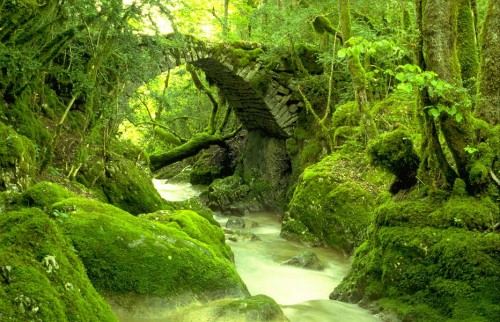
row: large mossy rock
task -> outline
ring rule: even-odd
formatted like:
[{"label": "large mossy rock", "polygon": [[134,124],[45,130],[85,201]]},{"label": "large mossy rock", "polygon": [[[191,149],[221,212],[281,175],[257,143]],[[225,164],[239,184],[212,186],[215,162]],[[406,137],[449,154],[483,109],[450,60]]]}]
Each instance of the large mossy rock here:
[{"label": "large mossy rock", "polygon": [[[153,184],[149,173],[141,169],[132,161],[120,155],[112,154],[104,167],[98,162],[86,165],[78,179],[87,187],[94,186],[93,190],[98,190],[98,195],[102,195],[106,201],[134,215],[152,212],[163,209],[163,201]],[[104,176],[95,174],[102,171],[106,174]],[[91,183],[97,175],[98,180],[93,184]]]},{"label": "large mossy rock", "polygon": [[83,265],[72,247],[66,240],[55,223],[47,214],[36,208],[28,208],[15,211],[0,214],[0,321],[117,321],[110,308],[96,291],[87,277]]},{"label": "large mossy rock", "polygon": [[493,232],[492,225],[500,220],[499,208],[489,198],[483,199],[455,196],[444,202],[428,197],[423,199],[410,201],[390,201],[376,209],[373,228],[370,232],[368,240],[358,248],[354,256],[351,272],[333,292],[331,298],[352,302],[365,301],[370,302],[375,301],[379,307],[394,311],[405,321],[496,321],[500,316],[500,234]]},{"label": "large mossy rock", "polygon": [[14,187],[19,190],[22,190],[28,188],[34,175],[36,167],[36,151],[34,143],[26,137],[18,134],[11,128],[0,122],[0,191],[10,190]]},{"label": "large mossy rock", "polygon": [[355,247],[361,244],[366,237],[366,230],[372,220],[371,212],[375,205],[375,187],[358,176],[353,170],[355,161],[343,158],[338,154],[332,154],[318,163],[307,168],[302,174],[296,187],[283,223],[281,235],[286,238],[293,239],[312,244],[322,243],[347,253],[352,253]]},{"label": "large mossy rock", "polygon": [[75,194],[69,190],[57,184],[50,182],[46,181],[42,181],[34,185],[25,191],[22,195],[22,203],[27,206],[32,207],[37,207],[42,209],[46,209],[55,203],[71,197],[75,197]]},{"label": "large mossy rock", "polygon": [[224,232],[217,221],[212,222],[203,217],[196,212],[191,210],[177,210],[169,211],[163,210],[158,212],[142,215],[141,217],[157,222],[178,228],[186,233],[192,238],[200,241],[212,246],[212,249],[216,252],[218,256],[228,259],[233,260],[233,254],[229,245],[225,243],[225,237]]},{"label": "large mossy rock", "polygon": [[223,245],[221,232],[214,231],[219,228],[211,224],[204,218],[191,211],[179,213],[169,218],[163,218],[158,215],[151,215],[149,219],[134,216],[113,206],[96,201],[82,198],[69,198],[53,205],[52,210],[68,214],[68,218],[61,225],[63,232],[68,236],[83,262],[86,268],[89,278],[97,289],[115,298],[134,294],[134,298],[145,297],[163,298],[170,305],[177,305],[176,300],[181,297],[186,298],[211,299],[226,296],[239,296],[247,294],[246,288],[231,261],[230,250]]}]

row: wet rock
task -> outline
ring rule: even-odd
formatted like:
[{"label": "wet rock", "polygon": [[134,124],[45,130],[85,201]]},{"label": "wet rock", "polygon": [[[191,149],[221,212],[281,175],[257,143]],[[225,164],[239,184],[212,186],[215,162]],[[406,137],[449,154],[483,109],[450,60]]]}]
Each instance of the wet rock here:
[{"label": "wet rock", "polygon": [[249,230],[247,229],[236,229],[227,239],[235,242],[242,241],[261,241],[260,237],[255,234]]},{"label": "wet rock", "polygon": [[[263,295],[258,295],[254,296],[236,299],[232,298],[226,298],[214,301],[204,302],[194,301],[181,306],[166,309],[163,303],[156,301],[149,301],[141,303],[140,309],[131,308],[115,310],[117,317],[121,320],[135,320],[134,317],[141,321],[149,320],[154,321],[166,321],[189,322],[193,321],[206,322],[210,321],[231,322],[235,321],[242,322],[282,322],[289,321],[286,317],[278,304],[270,297]],[[143,309],[147,307],[147,311]]]},{"label": "wet rock", "polygon": [[294,266],[307,269],[316,270],[322,270],[324,269],[324,265],[317,256],[316,254],[310,251],[307,251],[297,255],[281,264],[286,265]]},{"label": "wet rock", "polygon": [[246,226],[245,220],[243,218],[234,216],[230,216],[226,223],[226,228],[245,228]]}]

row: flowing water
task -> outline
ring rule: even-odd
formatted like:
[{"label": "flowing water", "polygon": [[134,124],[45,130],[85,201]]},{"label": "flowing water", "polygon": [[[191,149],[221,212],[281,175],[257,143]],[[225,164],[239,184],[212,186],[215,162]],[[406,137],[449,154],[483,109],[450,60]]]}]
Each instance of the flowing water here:
[{"label": "flowing water", "polygon": [[[276,215],[263,213],[249,215],[244,217],[249,223],[254,222],[256,227],[248,228],[262,240],[258,241],[228,241],[234,253],[236,268],[252,295],[263,294],[270,296],[281,306],[286,316],[293,322],[323,322],[327,321],[342,322],[364,322],[379,321],[379,319],[357,306],[337,301],[328,300],[328,295],[347,273],[349,268],[349,261],[342,255],[325,248],[309,248],[279,237],[280,229],[280,223]],[[182,201],[198,194],[189,183],[170,184],[160,180],[154,180],[156,187],[164,199]],[[326,267],[323,271],[309,270],[280,264],[284,261],[307,250],[313,250]],[[228,217],[216,216],[217,219],[224,227]]]}]

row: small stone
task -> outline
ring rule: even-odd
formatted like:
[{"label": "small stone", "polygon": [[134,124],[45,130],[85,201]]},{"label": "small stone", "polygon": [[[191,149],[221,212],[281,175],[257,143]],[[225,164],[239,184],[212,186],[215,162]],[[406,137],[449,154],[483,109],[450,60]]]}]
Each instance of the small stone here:
[{"label": "small stone", "polygon": [[294,266],[307,269],[316,270],[322,270],[324,269],[324,265],[317,256],[316,254],[310,251],[306,251],[302,253],[301,253],[282,263],[283,265],[287,265]]}]

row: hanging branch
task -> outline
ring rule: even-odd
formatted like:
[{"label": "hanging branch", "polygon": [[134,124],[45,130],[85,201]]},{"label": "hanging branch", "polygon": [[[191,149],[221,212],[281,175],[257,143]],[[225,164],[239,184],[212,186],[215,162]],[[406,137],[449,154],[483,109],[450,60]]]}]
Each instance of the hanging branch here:
[{"label": "hanging branch", "polygon": [[326,121],[328,117],[330,114],[330,108],[332,92],[333,80],[334,69],[335,57],[336,48],[337,36],[337,31],[335,34],[333,48],[332,59],[330,71],[328,94],[327,100],[326,109],[324,117],[320,120],[320,125],[323,125]]},{"label": "hanging branch", "polygon": [[194,68],[191,64],[187,64],[186,70],[191,74],[194,83],[197,89],[205,93],[213,105],[207,129],[209,134],[214,134],[216,129],[215,130],[216,116],[219,108],[219,104],[217,100],[210,90],[202,83],[199,77]]},{"label": "hanging branch", "polygon": [[307,98],[302,91],[302,90],[299,85],[298,90],[305,104],[306,110],[311,113],[320,127],[326,140],[327,144],[327,148],[329,153],[331,152],[333,147],[333,143],[330,137],[328,130],[320,118],[316,113],[313,108],[310,102]]}]

